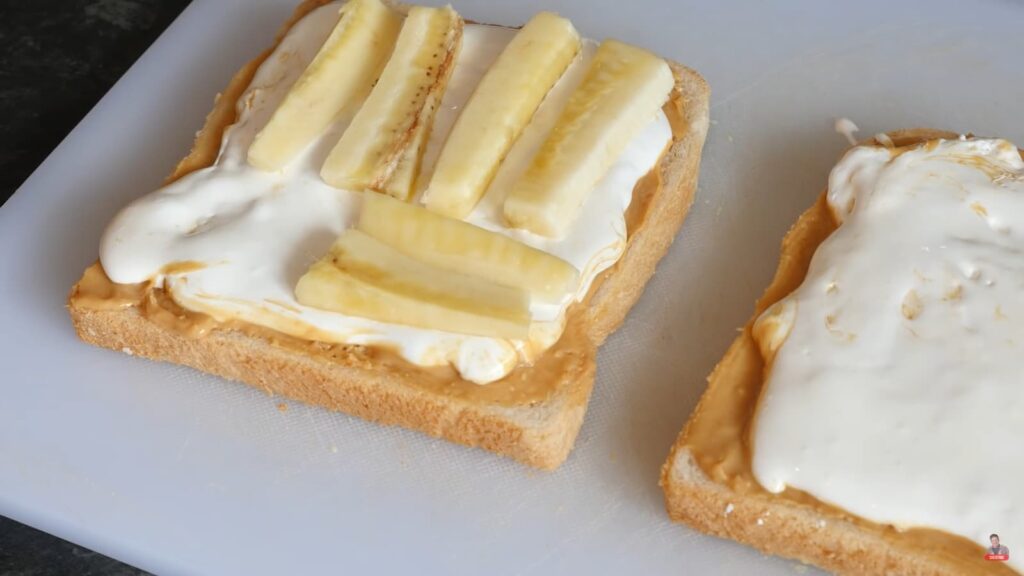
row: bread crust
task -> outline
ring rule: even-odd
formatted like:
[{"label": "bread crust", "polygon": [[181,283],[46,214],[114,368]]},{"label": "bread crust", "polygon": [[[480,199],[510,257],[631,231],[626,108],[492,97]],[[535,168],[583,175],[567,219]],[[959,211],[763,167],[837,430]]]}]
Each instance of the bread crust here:
[{"label": "bread crust", "polygon": [[[823,207],[824,194],[798,220],[783,239],[779,265],[775,277],[755,306],[755,312],[709,377],[709,387],[673,447],[662,469],[660,484],[664,491],[667,511],[672,520],[684,523],[706,533],[735,540],[771,554],[794,558],[840,574],[897,574],[916,575],[1016,574],[1004,564],[983,561],[981,545],[974,557],[965,557],[960,553],[975,546],[958,536],[928,530],[930,546],[893,529],[868,522],[837,509],[787,498],[762,491],[737,491],[710,476],[702,467],[687,440],[688,433],[703,416],[707,404],[727,397],[730,411],[738,413],[749,399],[736,394],[712,398],[711,390],[724,378],[761,367],[752,365],[752,354],[761,357],[751,334],[752,323],[764,310],[791,292],[803,282],[811,256],[826,236],[808,224]],[[897,145],[912,145],[939,138],[957,137],[954,133],[929,129],[911,129],[887,133]],[[952,544],[956,547],[942,546],[941,542]]]},{"label": "bread crust", "polygon": [[[431,391],[415,385],[418,370],[410,364],[402,369],[361,356],[357,361],[333,360],[285,347],[257,335],[224,329],[196,338],[151,321],[135,307],[112,310],[87,307],[76,301],[77,283],[67,305],[78,336],[87,343],[152,359],[181,364],[298,400],[385,424],[399,425],[465,445],[480,447],[542,469],[554,469],[567,458],[580,428],[594,381],[596,347],[621,324],[672,241],[693,200],[703,144],[708,126],[709,87],[694,70],[669,62],[676,79],[675,99],[680,107],[676,136],[657,167],[662,183],[631,230],[624,256],[596,282],[586,301],[570,311],[564,335],[546,354],[556,354],[560,371],[544,375],[554,379],[553,392],[542,402],[520,406],[508,406]],[[225,128],[235,121],[235,103],[250,83],[257,68],[272,51],[273,46],[236,73],[225,92],[218,97],[190,153],[177,165],[168,182],[214,163]],[[328,0],[305,0],[277,36],[278,42],[296,20]]]}]

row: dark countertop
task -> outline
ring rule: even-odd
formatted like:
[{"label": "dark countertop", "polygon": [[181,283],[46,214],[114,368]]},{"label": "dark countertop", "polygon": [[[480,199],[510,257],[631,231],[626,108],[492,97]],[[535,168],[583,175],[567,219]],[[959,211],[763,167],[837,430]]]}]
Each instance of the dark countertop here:
[{"label": "dark countertop", "polygon": [[[142,53],[188,4],[188,0],[1,0],[0,6],[0,80],[0,203],[5,202],[21,184]],[[0,575],[37,576],[76,574],[82,576],[147,574],[145,572],[0,516]]]},{"label": "dark countertop", "polygon": [[0,8],[0,77],[0,200],[5,201],[185,7],[190,0],[1,0]]},{"label": "dark countertop", "polygon": [[0,516],[0,574],[7,576],[45,576],[74,574],[78,576],[136,576],[150,574],[141,570],[8,519]]}]

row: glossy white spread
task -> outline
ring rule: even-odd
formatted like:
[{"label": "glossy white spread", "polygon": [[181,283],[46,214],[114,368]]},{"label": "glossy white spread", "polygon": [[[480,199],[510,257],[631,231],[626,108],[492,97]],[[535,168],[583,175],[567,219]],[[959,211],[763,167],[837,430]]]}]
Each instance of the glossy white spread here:
[{"label": "glossy white spread", "polygon": [[[226,131],[217,164],[196,172],[134,202],[119,213],[105,232],[100,251],[102,265],[113,282],[134,283],[151,279],[168,289],[180,305],[221,319],[236,318],[299,336],[341,343],[388,346],[413,363],[424,366],[452,364],[464,378],[481,384],[500,379],[521,361],[528,362],[560,338],[567,306],[585,294],[595,276],[622,256],[626,236],[624,218],[636,181],[653,167],[672,135],[667,119],[662,112],[634,140],[589,197],[567,237],[555,241],[504,227],[499,207],[510,185],[526,166],[579,81],[595,46],[591,41],[552,90],[498,172],[496,180],[469,220],[477,225],[501,232],[565,259],[582,271],[579,289],[556,305],[534,305],[530,340],[514,341],[463,335],[390,324],[305,307],[297,303],[292,289],[310,264],[321,257],[341,231],[353,225],[359,210],[360,194],[328,187],[319,177],[319,168],[346,125],[335,125],[282,172],[262,172],[247,165],[245,158],[249,144],[326,38],[338,19],[338,4],[330,4],[313,11],[294,26],[272,55],[264,62],[238,106],[239,121]],[[462,47],[428,144],[420,186],[424,188],[444,139],[478,81],[514,34],[513,30],[485,25],[466,25]],[[169,263],[194,260],[207,265],[203,270],[166,276],[160,271]]]},{"label": "glossy white spread", "polygon": [[[1003,140],[963,139],[933,143],[901,153],[880,147],[856,147],[834,169],[829,180],[828,203],[842,225],[818,248],[802,286],[760,318],[760,326],[771,326],[761,340],[779,344],[757,411],[753,432],[753,471],[763,487],[775,493],[790,485],[869,520],[899,527],[934,527],[987,546],[989,533],[997,532],[1005,543],[1024,547],[1024,362],[1024,165],[1014,145]],[[1024,554],[1011,555],[1013,568],[1024,570]]]}]

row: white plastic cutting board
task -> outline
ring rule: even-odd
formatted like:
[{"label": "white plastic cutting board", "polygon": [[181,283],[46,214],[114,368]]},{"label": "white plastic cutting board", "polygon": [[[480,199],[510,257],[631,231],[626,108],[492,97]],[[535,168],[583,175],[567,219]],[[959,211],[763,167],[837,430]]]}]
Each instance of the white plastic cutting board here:
[{"label": "white plastic cutting board", "polygon": [[588,37],[614,36],[649,48],[700,70],[713,88],[712,122],[696,204],[671,251],[624,326],[602,349],[591,407],[573,454],[558,472],[540,473],[487,453],[291,402],[283,413],[278,398],[181,367],[152,363],[80,344],[62,307],[69,288],[95,256],[102,227],[121,205],[158,185],[186,149],[216,93],[239,66],[264,48],[291,8],[291,0],[196,0],[0,210],[0,513],[155,572],[169,574],[396,573],[493,574],[616,573],[773,574],[808,573],[807,567],[699,534],[667,521],[657,480],[660,464],[704,387],[704,380],[743,322],[775,268],[780,238],[798,214],[814,200],[846,142],[831,131],[835,116],[851,116],[867,135],[892,128],[924,126],[1004,136],[1024,144],[1024,5],[1006,0],[923,2],[629,2],[622,0],[530,0],[500,3],[452,0],[464,16],[478,21],[519,24],[540,8],[567,14]]}]

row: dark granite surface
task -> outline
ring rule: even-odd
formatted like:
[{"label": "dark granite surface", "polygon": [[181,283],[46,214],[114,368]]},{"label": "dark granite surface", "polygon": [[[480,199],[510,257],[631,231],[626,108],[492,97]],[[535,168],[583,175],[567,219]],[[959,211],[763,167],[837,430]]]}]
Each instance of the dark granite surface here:
[{"label": "dark granite surface", "polygon": [[[0,107],[0,202],[4,202],[185,7],[189,0],[0,0]],[[81,576],[147,574],[142,571],[0,516],[0,575],[39,576],[73,574]]]},{"label": "dark granite surface", "polygon": [[135,576],[149,574],[143,571],[8,519],[0,516],[0,574],[7,576],[39,576],[62,575],[93,576]]},{"label": "dark granite surface", "polygon": [[185,7],[189,0],[0,0],[0,99],[0,200],[5,201]]}]

